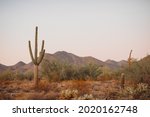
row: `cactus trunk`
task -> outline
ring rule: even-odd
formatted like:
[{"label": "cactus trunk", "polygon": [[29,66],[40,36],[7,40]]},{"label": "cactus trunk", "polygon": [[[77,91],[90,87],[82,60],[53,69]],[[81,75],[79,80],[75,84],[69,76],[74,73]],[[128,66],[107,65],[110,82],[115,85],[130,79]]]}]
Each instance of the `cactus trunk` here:
[{"label": "cactus trunk", "polygon": [[125,85],[125,74],[123,72],[121,75],[121,89],[124,89]]},{"label": "cactus trunk", "polygon": [[42,62],[45,52],[44,45],[44,41],[43,39],[42,44],[41,51],[39,53],[39,58],[38,55],[38,27],[36,27],[35,34],[35,52],[33,57],[33,55],[31,46],[31,42],[29,40],[29,50],[32,61],[34,65],[34,77],[35,87],[38,88],[39,79],[38,74],[38,67],[41,62]]},{"label": "cactus trunk", "polygon": [[131,49],[128,60],[128,65],[130,69],[131,63],[132,58],[131,57],[132,51]]},{"label": "cactus trunk", "polygon": [[38,65],[34,65],[34,79],[35,87],[38,88],[39,79],[38,76]]}]

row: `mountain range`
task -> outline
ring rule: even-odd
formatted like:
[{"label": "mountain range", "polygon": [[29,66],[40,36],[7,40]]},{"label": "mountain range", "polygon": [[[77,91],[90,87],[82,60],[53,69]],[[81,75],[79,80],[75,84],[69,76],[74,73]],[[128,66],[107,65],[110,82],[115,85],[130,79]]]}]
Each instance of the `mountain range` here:
[{"label": "mountain range", "polygon": [[[110,67],[108,68],[115,70],[113,69],[118,69],[122,67],[122,66],[126,66],[127,65],[127,61],[123,60],[118,62],[113,60],[102,61],[95,58],[91,56],[81,57],[78,56],[71,53],[70,53],[63,51],[59,51],[53,54],[46,53],[44,57],[44,59],[51,61],[57,61],[74,65],[79,65],[77,66],[85,65],[91,63],[98,65],[102,67],[103,66]],[[8,69],[10,70],[22,72],[28,72],[32,70],[33,68],[33,63],[31,62],[27,64],[21,61],[17,63],[16,64],[11,66],[7,66],[2,64],[0,64],[0,73]]]}]

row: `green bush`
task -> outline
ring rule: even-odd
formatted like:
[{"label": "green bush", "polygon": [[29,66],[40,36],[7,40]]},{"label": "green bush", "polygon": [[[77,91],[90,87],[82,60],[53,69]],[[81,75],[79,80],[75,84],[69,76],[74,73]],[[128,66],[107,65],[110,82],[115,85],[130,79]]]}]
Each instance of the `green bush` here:
[{"label": "green bush", "polygon": [[84,66],[79,68],[78,73],[80,78],[85,80],[86,79],[92,79],[96,80],[96,79],[102,72],[99,66],[94,64],[88,64]]},{"label": "green bush", "polygon": [[42,71],[42,75],[49,79],[50,80],[60,80],[61,79],[60,76],[65,76],[63,74],[64,68],[63,70],[63,65],[56,61],[51,62],[47,60],[43,60],[42,64],[41,68],[42,66],[42,70],[40,71]]},{"label": "green bush", "polygon": [[77,79],[75,80],[81,79],[85,79],[83,80],[90,79],[95,79],[101,74],[101,70],[99,66],[93,64],[89,64],[81,67],[64,63],[60,63],[57,61],[53,61],[51,62],[47,60],[44,60],[42,64],[42,74],[50,80],[70,80]]},{"label": "green bush", "polygon": [[150,55],[138,61],[134,61],[131,65],[131,66],[126,68],[121,72],[124,72],[126,76],[126,78],[133,80],[136,82],[140,83],[144,82],[142,83],[146,83],[150,84]]},{"label": "green bush", "polygon": [[0,74],[0,80],[14,80],[14,74],[11,70],[7,70],[1,73]]},{"label": "green bush", "polygon": [[25,73],[20,72],[16,71],[14,71],[7,69],[9,70],[3,71],[5,72],[0,73],[0,80],[32,80],[33,78],[33,73],[32,72],[30,73],[31,72]]},{"label": "green bush", "polygon": [[26,77],[24,73],[19,72],[15,72],[13,73],[14,75],[13,74],[14,80],[22,80],[26,79]]},{"label": "green bush", "polygon": [[115,71],[112,71],[109,67],[105,66],[103,67],[102,68],[102,75],[101,76],[105,78],[112,78],[113,72]]}]

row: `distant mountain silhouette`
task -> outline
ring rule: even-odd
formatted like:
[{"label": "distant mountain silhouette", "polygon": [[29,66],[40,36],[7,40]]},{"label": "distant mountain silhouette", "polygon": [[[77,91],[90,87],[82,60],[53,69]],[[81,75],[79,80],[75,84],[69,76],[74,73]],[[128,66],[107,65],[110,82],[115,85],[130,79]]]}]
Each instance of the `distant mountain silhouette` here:
[{"label": "distant mountain silhouette", "polygon": [[118,62],[117,62],[113,60],[107,59],[109,60],[105,61],[105,64],[108,64],[106,65],[113,69],[115,69],[119,67],[119,66]]},{"label": "distant mountain silhouette", "polygon": [[127,66],[127,61],[124,60],[117,62],[113,60],[107,59],[109,60],[105,61],[106,66],[107,66],[112,69],[117,69],[122,67]]},{"label": "distant mountain silhouette", "polygon": [[[150,55],[147,55],[147,56],[140,60],[141,61],[149,61],[150,62]],[[149,63],[149,64],[150,64],[150,63]]]},{"label": "distant mountain silhouette", "polygon": [[8,67],[6,65],[0,64],[0,72],[5,71]]},{"label": "distant mountain silhouette", "polygon": [[[95,58],[90,56],[84,57],[80,57],[71,53],[70,53],[63,51],[59,51],[53,54],[46,53],[44,57],[44,60],[55,61],[57,61],[70,64],[80,66],[92,63],[93,64],[95,64],[101,66],[106,66],[112,69],[117,69],[127,64],[127,61],[124,60],[117,62],[113,60],[110,60],[110,59],[104,62]],[[25,64],[25,63],[21,61],[16,64],[11,66],[7,66],[0,64],[0,72],[4,71],[8,69],[10,69],[14,71],[27,72],[29,72],[33,70],[33,63],[31,62],[27,64]]]},{"label": "distant mountain silhouette", "polygon": [[59,61],[65,63],[76,65],[83,65],[91,63],[100,65],[104,65],[104,62],[101,61],[93,57],[80,57],[71,53],[70,53],[63,51],[59,51],[53,54],[49,54],[47,53],[44,58],[45,59],[50,60],[48,61],[53,61],[54,60]]},{"label": "distant mountain silhouette", "polygon": [[9,67],[13,70],[14,70],[18,69],[23,66],[26,65],[24,62],[21,61],[12,66]]}]

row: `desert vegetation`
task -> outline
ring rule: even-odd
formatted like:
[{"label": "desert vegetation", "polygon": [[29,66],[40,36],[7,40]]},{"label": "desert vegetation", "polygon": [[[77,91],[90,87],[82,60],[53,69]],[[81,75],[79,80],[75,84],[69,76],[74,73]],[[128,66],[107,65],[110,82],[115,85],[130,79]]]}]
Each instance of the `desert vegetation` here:
[{"label": "desert vegetation", "polygon": [[47,77],[50,80],[56,81],[71,80],[91,80],[89,79],[93,80],[97,78],[102,72],[99,66],[98,66],[94,64],[88,64],[84,66],[79,66],[81,67],[73,65],[72,65],[65,63],[61,63],[57,61],[53,61],[51,62],[47,60],[44,60],[43,64],[42,65],[42,72],[43,76]]},{"label": "desert vegetation", "polygon": [[103,62],[99,60],[92,57],[79,57],[70,53],[64,52],[65,51],[59,52],[54,53],[56,54],[45,54],[44,45],[44,41],[42,41],[42,45],[41,50],[38,58],[38,44],[37,40],[38,32],[38,27],[36,27],[35,36],[35,55],[33,56],[31,45],[31,43],[29,40],[29,50],[32,62],[28,64],[21,62],[18,63],[13,66],[9,67],[0,64],[0,99],[6,100],[11,99],[15,99],[34,100],[38,99],[43,100],[109,100],[113,99],[114,100],[118,99],[119,100],[123,99],[127,100],[141,99],[146,100],[150,99],[150,55],[147,56],[140,60],[133,59],[131,55],[133,50],[130,51],[129,56],[127,61],[118,62],[110,60]]},{"label": "desert vegetation", "polygon": [[40,67],[39,76],[40,80],[38,86],[38,90],[35,89],[34,84],[33,72],[24,73],[14,72],[10,70],[7,70],[1,73],[0,74],[0,99],[48,99],[53,100],[57,99],[64,100],[71,100],[69,99],[78,100],[100,100],[123,99],[150,99],[150,56],[147,56],[142,59],[138,61],[134,60],[131,65],[121,68],[117,70],[110,70],[103,66],[99,66],[91,63],[83,66],[77,66],[66,63],[61,63],[57,61],[51,62],[47,60],[43,60],[43,61]]}]

